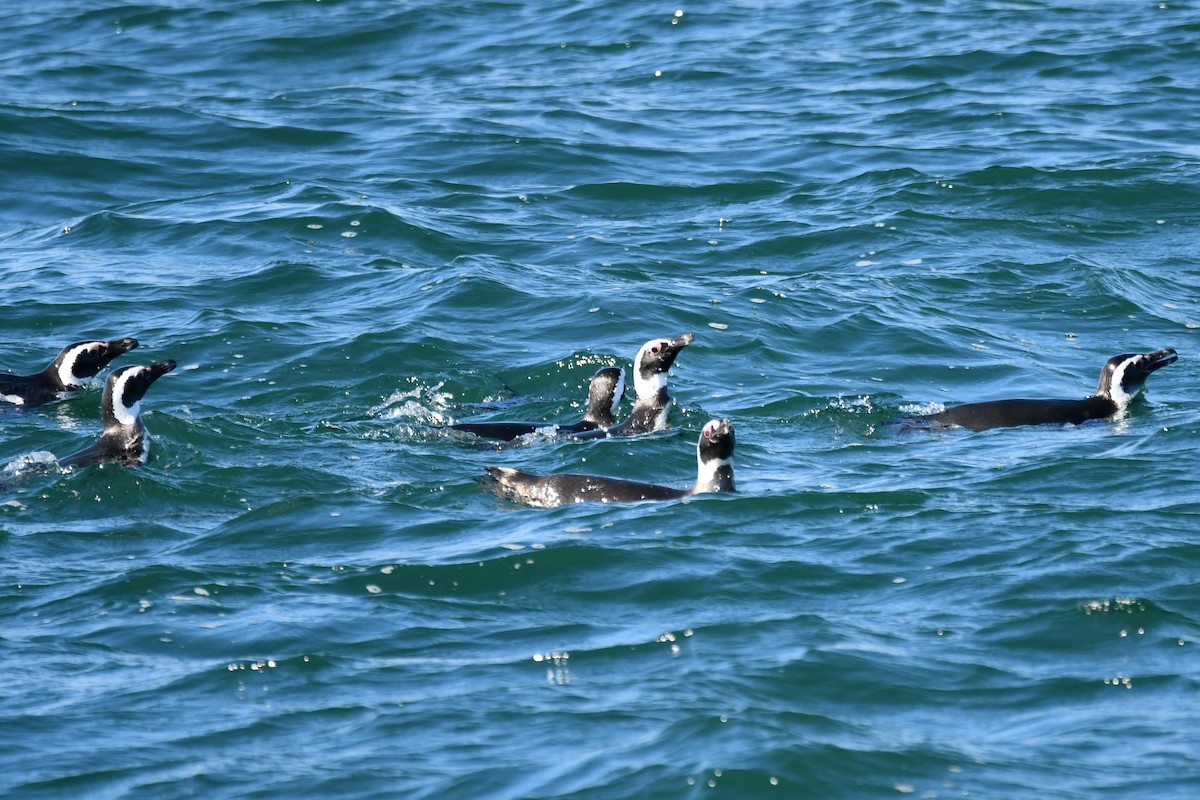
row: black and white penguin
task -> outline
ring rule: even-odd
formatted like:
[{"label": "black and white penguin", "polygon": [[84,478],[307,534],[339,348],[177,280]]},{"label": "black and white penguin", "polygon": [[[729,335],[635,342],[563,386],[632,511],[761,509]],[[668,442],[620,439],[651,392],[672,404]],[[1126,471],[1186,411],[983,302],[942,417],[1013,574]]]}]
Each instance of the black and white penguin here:
[{"label": "black and white penguin", "polygon": [[499,496],[524,504],[539,507],[553,507],[570,503],[589,502],[634,502],[678,499],[702,493],[735,491],[732,462],[735,440],[733,427],[729,419],[713,419],[704,426],[697,445],[698,473],[696,483],[689,488],[684,489],[641,482],[579,474],[534,475],[510,468],[492,467],[487,469],[487,488]]},{"label": "black and white penguin", "polygon": [[628,436],[652,432],[664,428],[668,417],[671,403],[667,387],[667,374],[682,349],[693,342],[695,338],[690,332],[674,338],[663,338],[651,340],[641,347],[634,361],[634,379],[635,401],[629,417],[619,424],[590,431],[574,434],[575,438],[589,439]]},{"label": "black and white penguin", "polygon": [[936,413],[894,420],[888,424],[902,431],[938,429],[956,426],[978,431],[1001,427],[1040,424],[1080,424],[1086,421],[1112,419],[1120,416],[1142,389],[1147,378],[1155,371],[1177,361],[1176,351],[1169,348],[1145,354],[1122,354],[1110,358],[1103,367],[1095,395],[1082,399],[1012,399],[963,404]]},{"label": "black and white penguin", "polygon": [[83,341],[69,345],[62,350],[51,364],[41,371],[30,375],[18,375],[10,373],[0,373],[0,402],[20,406],[38,405],[61,399],[64,393],[84,388],[84,381],[96,375],[117,357],[136,348],[139,343],[133,337],[106,341]]},{"label": "black and white penguin", "polygon": [[105,384],[102,400],[103,433],[93,444],[58,461],[59,466],[64,468],[81,467],[103,462],[116,462],[131,466],[144,463],[149,451],[149,438],[140,417],[140,401],[153,383],[159,378],[175,369],[176,361],[164,360],[148,366],[132,366],[120,368],[109,375]]},{"label": "black and white penguin", "polygon": [[605,367],[595,373],[590,384],[587,414],[578,422],[562,425],[550,423],[502,422],[457,423],[445,427],[485,438],[510,441],[520,436],[533,433],[539,430],[551,430],[556,433],[572,434],[613,425],[615,421],[615,411],[625,392],[625,371],[618,367]]}]

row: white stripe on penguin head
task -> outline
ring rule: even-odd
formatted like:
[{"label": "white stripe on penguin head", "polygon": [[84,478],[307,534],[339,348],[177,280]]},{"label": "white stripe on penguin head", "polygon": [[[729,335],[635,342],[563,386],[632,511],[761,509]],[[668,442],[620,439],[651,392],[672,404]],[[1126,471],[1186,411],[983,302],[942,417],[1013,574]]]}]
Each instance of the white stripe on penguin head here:
[{"label": "white stripe on penguin head", "polygon": [[140,367],[127,367],[114,375],[111,396],[113,415],[122,426],[136,426],[140,413],[140,398],[131,405],[124,401],[127,382],[150,371],[149,367],[142,366]]},{"label": "white stripe on penguin head", "polygon": [[97,351],[102,344],[98,342],[81,344],[71,348],[61,362],[58,369],[58,378],[61,384],[66,387],[81,386],[80,379],[75,376],[74,369],[79,357],[84,353]]},{"label": "white stripe on penguin head", "polygon": [[1144,385],[1144,379],[1138,382],[1136,386],[1129,387],[1133,390],[1129,392],[1124,385],[1125,381],[1125,373],[1132,367],[1141,363],[1145,359],[1141,354],[1127,359],[1117,366],[1113,372],[1109,389],[1109,396],[1118,408],[1118,413],[1124,412],[1134,398],[1141,390]]},{"label": "white stripe on penguin head", "polygon": [[618,377],[611,404],[610,415],[615,418],[620,402],[622,401],[626,386],[625,379],[625,372],[623,368],[618,370]]}]

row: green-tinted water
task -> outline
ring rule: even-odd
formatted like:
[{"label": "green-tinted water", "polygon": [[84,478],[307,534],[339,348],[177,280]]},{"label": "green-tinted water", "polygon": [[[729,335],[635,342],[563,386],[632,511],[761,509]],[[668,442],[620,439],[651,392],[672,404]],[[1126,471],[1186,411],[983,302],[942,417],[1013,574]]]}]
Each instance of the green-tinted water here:
[{"label": "green-tinted water", "polygon": [[[1200,792],[1196,465],[1197,159],[1196,8],[1173,4],[976,3],[935,9],[908,2],[661,7],[322,2],[176,3],[103,9],[77,2],[14,5],[3,39],[0,369],[34,371],[66,343],[90,336],[137,336],[143,346],[115,364],[179,361],[142,403],[155,448],[144,468],[32,469],[0,494],[4,689],[0,788],[11,797],[1056,797],[1191,797]],[[434,427],[462,419],[576,419],[596,368],[628,361],[649,337],[696,333],[671,374],[672,427],[636,441],[468,443]],[[1001,396],[1083,397],[1109,355],[1167,347],[1181,353],[1120,423],[898,437],[883,425],[897,414]],[[737,425],[737,494],[661,504],[525,509],[493,498],[478,485],[485,466],[600,473],[685,486],[694,480],[696,433],[714,415]],[[32,452],[70,453],[99,431],[98,385],[52,408],[0,412],[8,473]]]}]

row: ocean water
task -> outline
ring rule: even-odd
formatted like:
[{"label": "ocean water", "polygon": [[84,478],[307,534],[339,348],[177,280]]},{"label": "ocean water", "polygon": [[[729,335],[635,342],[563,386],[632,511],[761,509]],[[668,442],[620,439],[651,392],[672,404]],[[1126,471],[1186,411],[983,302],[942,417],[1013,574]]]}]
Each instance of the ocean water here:
[{"label": "ocean water", "polygon": [[[178,360],[142,403],[154,450],[147,465],[62,472],[27,462],[73,451],[98,433],[100,385],[49,408],[0,411],[0,465],[25,471],[0,493],[0,795],[16,798],[702,798],[1192,798],[1200,795],[1200,339],[1200,4],[1010,0],[655,4],[332,0],[93,2],[13,0],[0,36],[0,369],[33,372],[79,338],[136,336],[143,345],[113,365]],[[628,363],[646,339],[695,332],[671,374],[672,426],[644,438],[583,443],[542,437],[503,446],[448,436],[437,424],[473,419],[576,419],[596,368]],[[901,413],[1002,396],[1084,397],[1109,356],[1169,347],[1180,354],[1118,423],[897,436],[883,423]],[[663,503],[524,509],[482,491],[485,466],[599,473],[686,486],[694,479],[696,434],[709,417],[733,419],[738,493]]]}]

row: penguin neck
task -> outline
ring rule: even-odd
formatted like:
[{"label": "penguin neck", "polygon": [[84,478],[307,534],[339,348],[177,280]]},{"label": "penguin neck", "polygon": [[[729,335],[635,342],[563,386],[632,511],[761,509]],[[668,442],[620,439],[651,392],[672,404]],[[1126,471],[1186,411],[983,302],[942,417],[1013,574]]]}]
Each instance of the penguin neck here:
[{"label": "penguin neck", "polygon": [[143,427],[140,417],[140,401],[136,402],[131,406],[125,406],[111,402],[105,403],[104,426],[106,432],[124,429],[139,429]]},{"label": "penguin neck", "polygon": [[583,420],[590,423],[598,427],[608,427],[614,424],[615,420],[609,413],[607,409],[597,410],[599,409],[589,409]]},{"label": "penguin neck", "polygon": [[1123,395],[1126,399],[1124,404],[1119,403],[1107,394],[1098,394],[1080,401],[1083,407],[1083,419],[1106,419],[1122,415],[1128,406],[1128,395]]},{"label": "penguin neck", "polygon": [[731,492],[735,491],[733,468],[731,460],[715,458],[706,461],[698,457],[698,480],[691,493],[712,492]]},{"label": "penguin neck", "polygon": [[132,425],[120,424],[106,424],[103,432],[96,444],[101,451],[108,454],[108,458],[130,464],[142,463],[148,458],[150,439],[139,417]]},{"label": "penguin neck", "polygon": [[41,374],[43,384],[58,392],[73,391],[84,387],[82,382],[74,377],[71,363],[65,361],[60,364],[53,364],[45,369]]},{"label": "penguin neck", "polygon": [[139,418],[132,425],[120,424],[106,424],[102,433],[102,438],[121,442],[123,447],[132,448],[139,446],[140,442],[145,438],[146,428]]},{"label": "penguin neck", "polygon": [[662,372],[655,372],[647,374],[639,373],[635,380],[635,405],[642,405],[654,403],[660,396],[666,399],[666,388],[667,384],[666,373]]},{"label": "penguin neck", "polygon": [[665,427],[670,403],[670,397],[665,384],[660,384],[652,394],[645,395],[639,391],[634,405],[626,424],[637,430],[647,431],[660,429]]},{"label": "penguin neck", "polygon": [[607,427],[612,426],[615,422],[613,411],[614,403],[610,404],[606,402],[597,402],[590,405],[586,414],[584,420],[593,424],[598,427]]},{"label": "penguin neck", "polygon": [[1105,391],[1103,391],[1088,400],[1095,401],[1100,401],[1109,404],[1114,408],[1111,414],[1123,413],[1131,404],[1137,393],[1127,393],[1119,384],[1110,387]]}]

